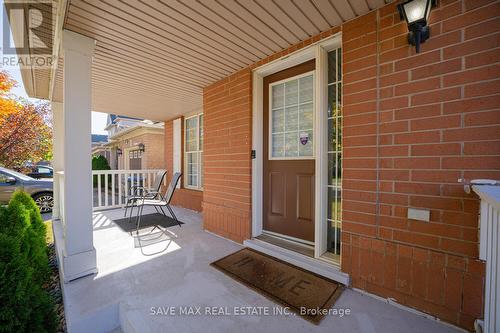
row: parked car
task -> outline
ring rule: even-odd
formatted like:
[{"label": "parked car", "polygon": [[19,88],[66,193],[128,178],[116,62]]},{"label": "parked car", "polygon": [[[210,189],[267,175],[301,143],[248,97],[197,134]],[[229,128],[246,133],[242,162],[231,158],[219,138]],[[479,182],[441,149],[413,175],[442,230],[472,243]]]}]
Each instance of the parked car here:
[{"label": "parked car", "polygon": [[51,212],[53,205],[53,181],[48,179],[42,180],[36,179],[15,171],[1,167],[0,168],[0,203],[4,204],[8,202],[16,189],[21,189],[30,194],[39,208],[41,213]]},{"label": "parked car", "polygon": [[27,175],[31,177],[36,179],[45,178],[53,178],[53,168],[49,166],[41,165],[36,165],[32,167],[31,168],[31,172],[27,173]]}]

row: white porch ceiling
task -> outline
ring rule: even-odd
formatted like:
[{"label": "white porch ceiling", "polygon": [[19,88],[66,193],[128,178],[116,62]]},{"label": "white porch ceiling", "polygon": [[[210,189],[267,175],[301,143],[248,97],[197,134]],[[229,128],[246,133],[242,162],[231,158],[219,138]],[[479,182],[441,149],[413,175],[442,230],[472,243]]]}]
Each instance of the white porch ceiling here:
[{"label": "white porch ceiling", "polygon": [[[328,29],[384,5],[384,0],[68,0],[63,28],[94,38],[97,42],[93,68],[93,109],[97,111],[162,120],[201,109],[202,103],[202,88],[263,58]],[[60,61],[54,87],[53,100],[62,99],[62,61]],[[47,73],[41,73],[37,79],[42,84]]]}]

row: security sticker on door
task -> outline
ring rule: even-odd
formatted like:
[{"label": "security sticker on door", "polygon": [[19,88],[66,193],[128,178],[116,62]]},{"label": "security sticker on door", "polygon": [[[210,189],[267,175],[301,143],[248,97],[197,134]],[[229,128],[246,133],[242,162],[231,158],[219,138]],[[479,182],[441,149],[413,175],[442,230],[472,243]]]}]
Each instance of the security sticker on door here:
[{"label": "security sticker on door", "polygon": [[306,145],[308,143],[309,139],[309,133],[305,132],[301,132],[300,135],[300,141],[302,145]]}]

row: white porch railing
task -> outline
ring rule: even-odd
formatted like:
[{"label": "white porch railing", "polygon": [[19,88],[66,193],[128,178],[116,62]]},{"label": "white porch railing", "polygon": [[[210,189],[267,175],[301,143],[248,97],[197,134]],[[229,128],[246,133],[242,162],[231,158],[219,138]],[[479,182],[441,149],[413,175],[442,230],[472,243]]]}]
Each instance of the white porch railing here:
[{"label": "white porch railing", "polygon": [[473,185],[472,189],[478,194],[481,199],[480,218],[480,248],[479,259],[486,261],[484,322],[482,324],[484,333],[500,332],[500,235],[500,185]]},{"label": "white porch railing", "polygon": [[[93,192],[93,211],[106,209],[123,207],[125,204],[125,198],[133,193],[132,186],[142,186],[150,189],[154,184],[156,174],[159,170],[153,169],[148,170],[92,170]],[[167,185],[165,179],[163,185]]]}]

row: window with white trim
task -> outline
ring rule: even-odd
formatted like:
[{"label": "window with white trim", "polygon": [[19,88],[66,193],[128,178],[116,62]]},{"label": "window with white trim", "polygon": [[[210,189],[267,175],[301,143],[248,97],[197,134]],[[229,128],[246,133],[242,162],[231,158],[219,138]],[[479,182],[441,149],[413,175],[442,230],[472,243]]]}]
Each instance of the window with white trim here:
[{"label": "window with white trim", "polygon": [[203,189],[203,114],[199,114],[185,118],[185,143],[184,141],[185,179],[184,186],[187,188],[201,190]]},{"label": "window with white trim", "polygon": [[298,76],[274,83],[270,85],[270,124],[269,128],[270,136],[270,159],[297,159],[310,158],[314,157],[313,144],[313,109],[314,111],[313,98],[314,74],[310,72]]}]

